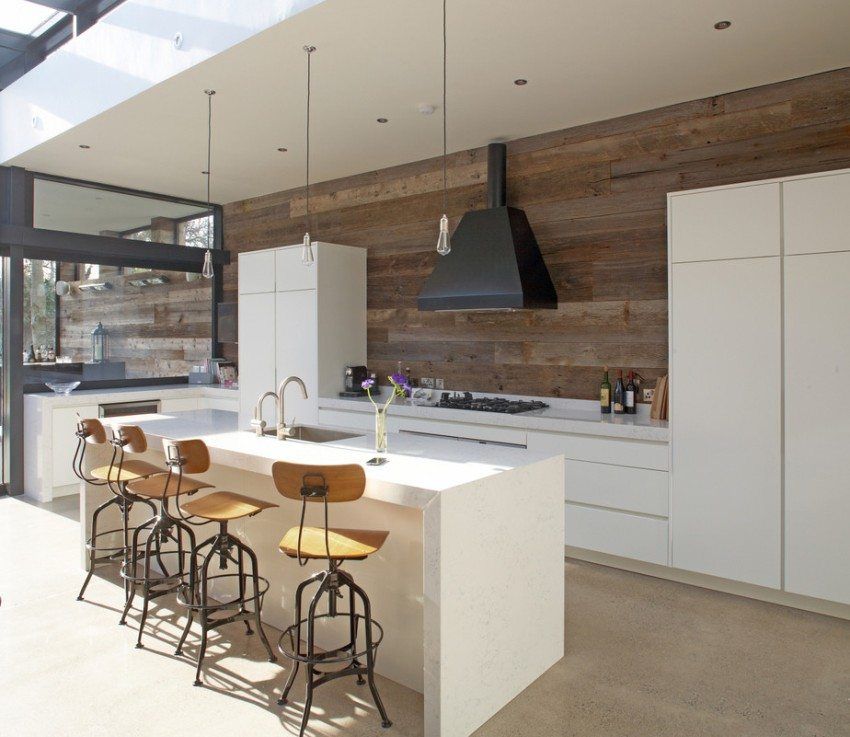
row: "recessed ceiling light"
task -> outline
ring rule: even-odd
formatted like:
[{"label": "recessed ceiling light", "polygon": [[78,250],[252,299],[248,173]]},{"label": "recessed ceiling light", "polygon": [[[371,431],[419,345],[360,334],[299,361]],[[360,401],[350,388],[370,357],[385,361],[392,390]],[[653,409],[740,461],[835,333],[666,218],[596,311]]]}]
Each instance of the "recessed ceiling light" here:
[{"label": "recessed ceiling light", "polygon": [[289,150],[285,147],[278,147],[277,150],[279,152],[286,152]]},{"label": "recessed ceiling light", "polygon": [[725,20],[717,22],[713,25],[716,30],[723,30],[727,29],[732,25],[731,21]]},{"label": "recessed ceiling light", "polygon": [[514,80],[514,84],[518,86],[523,86],[527,84],[528,80],[521,78],[519,78]]},{"label": "recessed ceiling light", "polygon": [[79,144],[79,148],[84,149],[90,149],[91,147],[90,145],[84,144]]},{"label": "recessed ceiling light", "polygon": [[383,124],[388,122],[388,119],[383,117],[379,117],[378,119],[377,117],[377,122]]}]

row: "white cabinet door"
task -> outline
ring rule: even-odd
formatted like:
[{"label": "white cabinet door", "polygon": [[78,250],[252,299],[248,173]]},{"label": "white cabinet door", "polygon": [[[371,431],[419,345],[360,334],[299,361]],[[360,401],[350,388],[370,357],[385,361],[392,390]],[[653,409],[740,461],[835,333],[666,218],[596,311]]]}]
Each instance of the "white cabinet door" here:
[{"label": "white cabinet door", "polygon": [[275,291],[275,250],[263,250],[261,251],[241,253],[238,258],[238,294],[249,294]]},{"label": "white cabinet door", "polygon": [[98,407],[94,405],[52,409],[52,460],[53,482],[54,487],[76,484],[80,481],[74,474],[72,468],[73,457],[77,446],[76,425],[79,417],[85,419],[98,417]]},{"label": "white cabinet door", "polygon": [[847,460],[847,450],[850,445],[850,423],[843,403],[850,372],[850,252],[787,257],[785,261],[785,339],[786,343],[785,428],[786,589],[791,592],[850,604],[850,465]]},{"label": "white cabinet door", "polygon": [[781,505],[781,290],[779,257],[672,265],[671,286],[671,323],[672,539],[672,566],[774,588],[780,587]]},{"label": "white cabinet door", "polygon": [[316,385],[318,372],[317,309],[317,290],[299,290],[276,293],[276,359],[278,383],[290,375],[298,376],[305,382],[309,398],[303,400],[300,387],[290,384],[284,397],[285,421],[290,425],[294,419],[297,424],[318,424],[318,389]]},{"label": "white cabinet door", "polygon": [[783,209],[785,236],[785,255],[850,250],[850,173],[844,173],[789,181],[783,184]]},{"label": "white cabinet door", "polygon": [[675,263],[766,256],[778,256],[780,252],[780,184],[761,184],[671,196],[671,260]]},{"label": "white cabinet door", "polygon": [[[276,387],[275,354],[275,294],[271,292],[260,294],[248,294],[240,296],[239,305],[239,388],[240,392],[239,409],[239,429],[244,430],[250,429],[250,424],[258,397],[266,391],[274,391]],[[273,427],[275,420],[274,403],[268,399],[264,404],[263,419]]]},{"label": "white cabinet door", "polygon": [[306,266],[302,261],[302,251],[301,246],[295,246],[277,249],[275,266],[276,272],[276,285],[277,291],[285,291],[315,289],[317,285],[317,271],[319,267],[319,261],[320,247],[315,243],[314,248],[315,263]]}]

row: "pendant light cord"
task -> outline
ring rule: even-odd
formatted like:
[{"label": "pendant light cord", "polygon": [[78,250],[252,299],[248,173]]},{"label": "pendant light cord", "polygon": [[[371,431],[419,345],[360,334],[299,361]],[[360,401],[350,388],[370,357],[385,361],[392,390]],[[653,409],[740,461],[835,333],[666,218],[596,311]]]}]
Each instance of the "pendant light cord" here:
[{"label": "pendant light cord", "polygon": [[310,229],[310,119],[311,97],[311,56],[316,47],[308,46],[303,47],[307,54],[307,84],[306,107],[306,213],[305,217],[306,223],[305,231],[309,233]]},{"label": "pendant light cord", "polygon": [[447,214],[447,121],[446,111],[447,87],[447,33],[446,10],[446,0],[443,0],[443,101],[443,206],[444,214]]},{"label": "pendant light cord", "polygon": [[[211,147],[212,125],[212,97],[216,92],[213,90],[208,89],[204,91],[208,97],[208,137],[207,156],[206,179],[206,193],[208,217],[211,217],[211,186],[210,182],[211,176]],[[212,223],[209,222],[206,229],[207,251],[211,248],[211,240]]]}]

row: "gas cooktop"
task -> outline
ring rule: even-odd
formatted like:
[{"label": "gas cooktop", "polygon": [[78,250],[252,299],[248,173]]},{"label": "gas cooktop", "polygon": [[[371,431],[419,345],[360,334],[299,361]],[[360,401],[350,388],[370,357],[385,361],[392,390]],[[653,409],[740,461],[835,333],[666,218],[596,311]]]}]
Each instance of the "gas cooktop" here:
[{"label": "gas cooktop", "polygon": [[462,394],[451,394],[447,392],[443,392],[436,406],[446,408],[513,414],[548,408],[549,405],[543,402],[534,400],[509,400],[501,398],[481,397],[475,397],[467,391]]}]

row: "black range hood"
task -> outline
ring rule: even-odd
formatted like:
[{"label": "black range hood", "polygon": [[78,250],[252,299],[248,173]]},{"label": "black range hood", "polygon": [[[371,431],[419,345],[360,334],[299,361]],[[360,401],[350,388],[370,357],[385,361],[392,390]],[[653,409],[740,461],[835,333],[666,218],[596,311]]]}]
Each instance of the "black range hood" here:
[{"label": "black range hood", "polygon": [[526,215],[522,210],[506,206],[506,145],[499,143],[488,145],[488,209],[466,212],[451,237],[451,252],[438,258],[435,268],[426,281],[418,297],[418,308],[422,311],[453,310],[500,310],[557,308],[557,295]]}]

